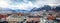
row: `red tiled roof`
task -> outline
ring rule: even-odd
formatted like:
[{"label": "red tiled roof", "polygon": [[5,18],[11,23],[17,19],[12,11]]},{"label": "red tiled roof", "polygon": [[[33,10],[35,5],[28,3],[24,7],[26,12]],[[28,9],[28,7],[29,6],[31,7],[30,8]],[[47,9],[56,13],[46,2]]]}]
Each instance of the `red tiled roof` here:
[{"label": "red tiled roof", "polygon": [[5,18],[9,16],[7,15],[1,15],[0,13],[0,19],[3,18]]}]

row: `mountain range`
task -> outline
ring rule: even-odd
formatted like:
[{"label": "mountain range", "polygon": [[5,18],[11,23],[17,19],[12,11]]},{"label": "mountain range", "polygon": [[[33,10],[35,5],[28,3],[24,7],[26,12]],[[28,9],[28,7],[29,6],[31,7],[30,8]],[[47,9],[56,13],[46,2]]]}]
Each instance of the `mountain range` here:
[{"label": "mountain range", "polygon": [[34,8],[30,10],[24,10],[18,9],[14,10],[9,8],[3,8],[3,10],[0,10],[1,11],[7,11],[18,12],[32,12],[36,11],[47,10],[47,11],[50,10],[60,11],[60,6],[54,6],[57,8],[52,7],[48,5],[44,5],[43,7],[38,8]]},{"label": "mountain range", "polygon": [[[43,7],[38,8],[34,8],[30,11],[34,11],[32,12],[36,11],[47,10],[45,11],[51,10],[60,11],[60,6],[56,6],[52,7],[48,5],[44,5]],[[55,9],[55,7],[56,7],[56,8]]]}]

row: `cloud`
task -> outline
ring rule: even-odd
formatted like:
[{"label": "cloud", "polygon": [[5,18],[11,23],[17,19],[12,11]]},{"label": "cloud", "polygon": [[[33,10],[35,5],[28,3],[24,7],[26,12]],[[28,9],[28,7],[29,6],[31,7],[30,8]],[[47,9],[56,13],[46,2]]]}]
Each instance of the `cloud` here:
[{"label": "cloud", "polygon": [[[48,5],[48,4],[56,4],[56,5],[60,3],[57,2],[58,0],[36,0],[36,2],[34,4],[36,4],[36,5]],[[56,4],[56,3],[58,3]]]},{"label": "cloud", "polygon": [[13,8],[18,9],[29,10],[33,7],[33,4],[30,2],[26,3],[22,2],[24,3],[13,5],[11,5],[10,8],[15,9]]},{"label": "cloud", "polygon": [[23,1],[25,2],[20,3],[14,2],[10,0],[0,0],[0,7],[2,8],[6,8],[15,9],[13,10],[18,9],[28,10],[32,8],[33,6],[32,2],[28,1],[30,2]]},{"label": "cloud", "polygon": [[0,7],[5,8],[3,7],[8,7],[9,5],[6,1],[2,0],[0,0]]},{"label": "cloud", "polygon": [[18,9],[28,10],[32,10],[30,9],[37,7],[35,8],[39,8],[45,5],[56,6],[60,5],[60,0],[0,0],[0,7],[2,8],[6,8],[15,9],[13,10]]}]

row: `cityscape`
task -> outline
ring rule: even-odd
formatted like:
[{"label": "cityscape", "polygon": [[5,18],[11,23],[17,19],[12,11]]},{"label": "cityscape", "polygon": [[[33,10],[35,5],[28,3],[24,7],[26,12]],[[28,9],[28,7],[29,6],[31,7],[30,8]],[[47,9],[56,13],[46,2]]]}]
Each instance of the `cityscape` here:
[{"label": "cityscape", "polygon": [[0,23],[60,23],[60,0],[0,0]]}]

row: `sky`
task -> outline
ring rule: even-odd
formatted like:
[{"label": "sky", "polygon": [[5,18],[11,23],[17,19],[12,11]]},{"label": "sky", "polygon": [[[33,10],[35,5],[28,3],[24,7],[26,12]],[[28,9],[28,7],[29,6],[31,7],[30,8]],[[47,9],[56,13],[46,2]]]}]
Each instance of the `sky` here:
[{"label": "sky", "polygon": [[30,10],[34,8],[39,8],[44,6],[45,5],[56,6],[60,5],[60,0],[0,0],[0,8],[9,8],[15,10],[15,9],[26,10]]}]

